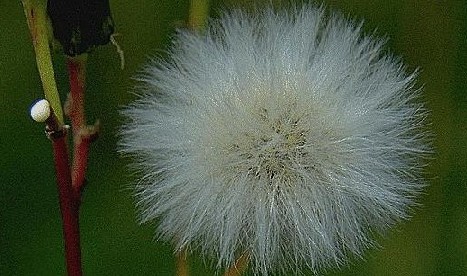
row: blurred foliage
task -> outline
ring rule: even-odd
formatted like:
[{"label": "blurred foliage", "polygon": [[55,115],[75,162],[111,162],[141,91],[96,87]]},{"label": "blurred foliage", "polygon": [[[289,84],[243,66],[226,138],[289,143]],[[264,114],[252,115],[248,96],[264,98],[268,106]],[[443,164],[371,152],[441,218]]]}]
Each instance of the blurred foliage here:
[{"label": "blurred foliage", "polygon": [[[427,169],[429,184],[411,220],[400,224],[385,237],[379,239],[381,248],[368,250],[362,260],[356,258],[351,265],[339,271],[329,271],[329,275],[467,275],[467,212],[465,203],[467,192],[467,39],[467,2],[454,0],[442,1],[402,0],[393,1],[379,0],[328,0],[325,5],[357,19],[365,19],[365,29],[370,32],[377,28],[377,35],[389,37],[388,48],[403,59],[408,66],[408,70],[421,69],[419,83],[424,86],[424,99],[432,113],[431,124],[435,137],[436,155]],[[133,176],[128,174],[125,163],[116,152],[117,130],[122,120],[117,110],[134,99],[132,78],[149,56],[165,56],[175,29],[184,26],[188,13],[189,1],[159,0],[124,1],[111,0],[111,7],[119,43],[126,53],[125,70],[120,70],[120,61],[115,48],[111,45],[95,49],[88,58],[87,109],[89,124],[99,117],[103,126],[102,134],[91,150],[87,187],[84,193],[81,216],[82,249],[85,275],[174,275],[174,260],[170,245],[154,241],[154,225],[137,225],[130,187]],[[0,1],[0,117],[0,275],[65,275],[61,226],[50,145],[43,132],[43,126],[32,121],[28,115],[28,107],[33,100],[42,96],[40,80],[37,72],[32,45],[20,1]],[[68,87],[63,56],[58,52],[53,56],[61,98],[65,99]],[[211,13],[215,15],[225,8],[260,5],[251,1],[213,1]],[[213,275],[203,261],[193,257],[192,275]]]}]

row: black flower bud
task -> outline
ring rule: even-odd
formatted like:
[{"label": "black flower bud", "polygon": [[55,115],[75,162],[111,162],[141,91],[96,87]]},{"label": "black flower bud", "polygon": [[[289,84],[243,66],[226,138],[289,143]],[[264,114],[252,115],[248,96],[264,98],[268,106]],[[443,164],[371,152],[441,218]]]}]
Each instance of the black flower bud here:
[{"label": "black flower bud", "polygon": [[114,32],[114,23],[111,14],[108,0],[48,0],[47,5],[47,11],[52,23],[54,37],[59,41],[63,48],[64,53],[70,56],[74,56],[88,52],[96,46],[108,44],[111,36]]}]

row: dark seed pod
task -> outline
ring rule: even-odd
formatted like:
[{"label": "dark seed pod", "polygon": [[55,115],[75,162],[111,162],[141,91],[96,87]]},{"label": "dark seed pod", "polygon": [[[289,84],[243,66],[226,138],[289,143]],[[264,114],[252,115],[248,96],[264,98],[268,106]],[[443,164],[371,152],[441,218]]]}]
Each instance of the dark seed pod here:
[{"label": "dark seed pod", "polygon": [[114,23],[111,14],[108,0],[48,0],[47,5],[47,11],[52,23],[54,37],[59,41],[63,48],[64,53],[70,56],[74,56],[88,52],[96,46],[108,44],[111,36],[114,32]]}]

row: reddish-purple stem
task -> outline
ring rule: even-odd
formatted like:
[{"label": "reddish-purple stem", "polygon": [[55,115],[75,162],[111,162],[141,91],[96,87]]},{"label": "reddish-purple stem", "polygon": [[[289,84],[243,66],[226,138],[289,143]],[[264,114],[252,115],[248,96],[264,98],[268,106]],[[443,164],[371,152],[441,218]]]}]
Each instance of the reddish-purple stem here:
[{"label": "reddish-purple stem", "polygon": [[63,230],[65,246],[65,253],[68,276],[82,276],[80,243],[79,218],[80,194],[73,189],[72,184],[68,153],[68,149],[66,141],[66,135],[56,138],[52,138],[53,151],[58,190],[60,207],[63,225]]},{"label": "reddish-purple stem", "polygon": [[68,116],[70,117],[73,134],[73,141],[74,145],[73,154],[72,179],[73,187],[76,191],[79,191],[85,183],[85,176],[88,158],[89,146],[93,139],[95,139],[97,135],[97,128],[94,126],[86,126],[84,111],[85,73],[85,65],[86,61],[85,57],[80,57],[76,58],[72,57],[67,57],[67,67],[69,75],[70,90],[70,94],[68,106]]},{"label": "reddish-purple stem", "polygon": [[58,123],[54,114],[47,121],[47,128],[49,137],[52,141],[55,167],[58,188],[60,208],[62,217],[65,248],[65,253],[68,276],[82,276],[79,222],[79,212],[81,201],[81,192],[82,188],[85,183],[85,176],[87,164],[89,145],[97,136],[97,126],[86,126],[84,112],[85,63],[85,58],[77,58],[67,57],[67,64],[70,86],[70,95],[67,105],[66,112],[71,121],[73,137],[73,163],[71,167],[67,140],[66,129]]}]

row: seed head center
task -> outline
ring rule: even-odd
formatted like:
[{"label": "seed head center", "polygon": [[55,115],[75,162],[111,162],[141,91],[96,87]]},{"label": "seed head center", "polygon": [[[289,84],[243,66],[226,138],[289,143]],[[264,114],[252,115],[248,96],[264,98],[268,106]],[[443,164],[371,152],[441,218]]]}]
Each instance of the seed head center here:
[{"label": "seed head center", "polygon": [[246,168],[248,175],[255,178],[272,180],[277,179],[290,179],[295,175],[294,170],[300,166],[301,161],[305,155],[304,147],[306,142],[306,133],[300,125],[300,118],[293,116],[293,110],[288,110],[278,116],[271,116],[267,109],[261,107],[258,117],[264,128],[255,135],[246,134],[249,142],[239,147],[244,147],[242,151],[245,162],[248,166]]}]

